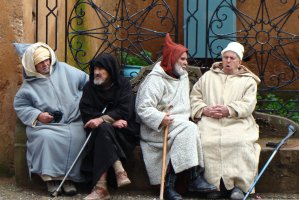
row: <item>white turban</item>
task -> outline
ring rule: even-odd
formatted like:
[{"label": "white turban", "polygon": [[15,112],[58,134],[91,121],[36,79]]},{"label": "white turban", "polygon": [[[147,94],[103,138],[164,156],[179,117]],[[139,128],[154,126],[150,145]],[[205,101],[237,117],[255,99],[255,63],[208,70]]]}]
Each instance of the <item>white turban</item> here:
[{"label": "white turban", "polygon": [[[43,61],[49,58],[51,59],[50,74],[52,73],[53,67],[53,66],[56,62],[56,57],[54,51],[46,44],[41,42],[37,42],[29,46],[24,53],[22,59],[22,64],[26,75],[32,77],[46,78],[47,76],[41,74],[37,72],[35,67],[35,63],[38,64],[39,60]],[[40,54],[39,51],[45,52]]]},{"label": "white turban", "polygon": [[39,47],[34,51],[33,56],[34,65],[38,65],[37,64],[50,58],[51,57],[50,53],[48,49],[42,46]]},{"label": "white turban", "polygon": [[223,56],[224,53],[228,51],[231,51],[237,54],[241,61],[243,59],[244,49],[243,45],[237,42],[230,42],[225,49],[222,50],[221,55]]}]

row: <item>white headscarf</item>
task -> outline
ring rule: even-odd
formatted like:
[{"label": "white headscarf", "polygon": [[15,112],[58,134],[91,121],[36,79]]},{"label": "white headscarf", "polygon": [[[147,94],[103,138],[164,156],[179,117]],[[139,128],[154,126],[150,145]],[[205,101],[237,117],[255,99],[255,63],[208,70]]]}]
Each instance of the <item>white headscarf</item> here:
[{"label": "white headscarf", "polygon": [[[56,62],[56,57],[54,52],[47,44],[40,42],[33,44],[29,47],[27,49],[24,54],[22,58],[22,64],[24,68],[26,76],[34,76],[40,78],[44,78],[48,77],[36,71],[35,64],[36,63],[37,64],[40,62],[49,58],[51,59],[50,72],[51,75],[53,66]],[[42,50],[42,49],[44,48],[48,50],[50,55],[50,57],[48,57],[46,51]],[[39,53],[41,49],[43,53]],[[35,54],[36,49],[38,52]],[[39,48],[39,47],[43,47],[43,48]]]}]

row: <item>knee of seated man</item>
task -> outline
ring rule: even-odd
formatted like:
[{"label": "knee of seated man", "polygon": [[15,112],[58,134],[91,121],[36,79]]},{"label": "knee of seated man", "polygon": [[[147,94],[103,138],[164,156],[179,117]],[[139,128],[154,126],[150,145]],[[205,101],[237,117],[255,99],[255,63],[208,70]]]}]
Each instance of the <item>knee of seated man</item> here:
[{"label": "knee of seated man", "polygon": [[110,123],[104,123],[100,124],[97,128],[98,129],[108,129],[113,128],[112,124]]},{"label": "knee of seated man", "polygon": [[184,123],[184,127],[182,127],[181,131],[178,135],[177,137],[181,138],[185,138],[186,137],[192,140],[193,138],[194,140],[198,137],[199,137],[198,129],[196,125],[191,122],[186,121],[188,122]]},{"label": "knee of seated man", "polygon": [[111,125],[113,124],[107,123],[103,123],[99,125],[95,130],[98,134],[99,133],[103,134],[108,132],[114,129],[115,128]]},{"label": "knee of seated man", "polygon": [[187,120],[180,125],[185,127],[182,129],[190,134],[198,134],[198,128],[196,124],[191,121],[187,121]]}]

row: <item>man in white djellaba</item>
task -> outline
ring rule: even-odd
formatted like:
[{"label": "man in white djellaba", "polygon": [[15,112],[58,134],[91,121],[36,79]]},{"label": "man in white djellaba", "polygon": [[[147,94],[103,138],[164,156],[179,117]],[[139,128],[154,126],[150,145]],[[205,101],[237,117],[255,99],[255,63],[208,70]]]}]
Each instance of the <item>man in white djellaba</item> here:
[{"label": "man in white djellaba", "polygon": [[[210,192],[217,188],[210,184],[203,178],[202,173],[204,170],[203,156],[200,138],[196,124],[190,121],[189,118],[191,113],[189,95],[189,81],[186,69],[187,65],[187,49],[183,46],[173,42],[167,33],[163,52],[163,60],[155,65],[153,69],[146,77],[144,81],[139,88],[136,99],[136,110],[141,120],[141,139],[140,143],[147,172],[152,185],[160,184],[161,180],[162,157],[164,128],[169,125],[169,132],[167,140],[167,146],[168,150],[166,162],[169,167],[165,180],[165,190],[164,194],[166,199],[174,200],[178,200],[182,199],[181,195],[175,191],[174,187],[178,173],[188,170],[190,171],[190,178],[188,186],[188,190],[194,192]],[[166,111],[170,105],[174,108],[170,111]]]}]

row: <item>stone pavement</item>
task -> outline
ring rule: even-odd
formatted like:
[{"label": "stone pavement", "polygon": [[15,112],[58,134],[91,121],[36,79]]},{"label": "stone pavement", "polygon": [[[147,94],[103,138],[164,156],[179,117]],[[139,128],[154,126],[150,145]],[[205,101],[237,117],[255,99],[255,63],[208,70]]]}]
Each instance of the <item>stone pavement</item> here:
[{"label": "stone pavement", "polygon": [[[54,198],[49,197],[45,189],[46,188],[41,187],[34,189],[16,186],[13,178],[6,178],[0,177],[0,200],[81,200],[87,195],[86,191],[81,192],[73,197],[69,197],[61,196]],[[159,191],[127,191],[122,189],[120,190],[115,190],[111,191],[111,199],[114,200],[159,200]],[[251,199],[299,199],[299,194],[277,194],[258,194],[250,198]],[[196,200],[205,199],[204,197],[185,196],[185,200]]]}]

